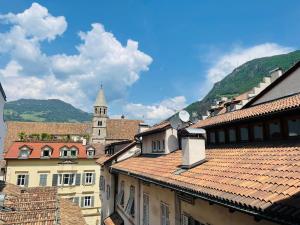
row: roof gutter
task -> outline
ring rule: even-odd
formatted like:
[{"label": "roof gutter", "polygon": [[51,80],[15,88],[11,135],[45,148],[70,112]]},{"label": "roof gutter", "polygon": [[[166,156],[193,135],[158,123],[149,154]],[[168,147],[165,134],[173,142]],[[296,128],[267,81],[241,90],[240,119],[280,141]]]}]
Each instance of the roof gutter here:
[{"label": "roof gutter", "polygon": [[211,203],[220,205],[231,209],[234,210],[254,216],[257,219],[264,219],[273,222],[282,224],[283,223],[287,225],[297,225],[296,223],[290,222],[272,217],[261,213],[257,211],[251,210],[246,208],[239,207],[233,204],[230,204],[228,201],[215,198],[216,197],[210,197],[209,195],[198,193],[187,188],[181,187],[176,185],[161,181],[158,181],[154,179],[143,176],[128,172],[120,170],[115,168],[111,168],[112,173],[118,173],[136,178],[143,181],[157,185],[162,187],[171,189],[182,193],[187,194]]}]

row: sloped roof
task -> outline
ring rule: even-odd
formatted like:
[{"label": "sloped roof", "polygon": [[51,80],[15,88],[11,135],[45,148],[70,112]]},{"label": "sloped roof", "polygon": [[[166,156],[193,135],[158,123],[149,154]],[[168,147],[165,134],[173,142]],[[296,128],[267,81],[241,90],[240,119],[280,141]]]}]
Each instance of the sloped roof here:
[{"label": "sloped roof", "polygon": [[157,124],[154,125],[143,132],[137,134],[136,136],[138,137],[147,135],[158,132],[163,131],[170,127],[171,127],[170,122],[168,121],[162,121],[161,123]]},{"label": "sloped roof", "polygon": [[88,147],[81,144],[83,143],[73,142],[14,142],[11,146],[7,152],[4,157],[6,160],[9,159],[18,159],[19,157],[19,149],[23,146],[28,146],[31,150],[29,157],[29,159],[40,159],[41,157],[41,153],[42,149],[46,146],[52,148],[52,151],[50,159],[55,159],[60,158],[60,149],[64,147],[71,148],[71,147],[75,147],[78,149],[78,153],[77,158],[80,159],[88,159],[86,152],[86,147]]},{"label": "sloped roof", "polygon": [[143,122],[144,121],[138,120],[116,119],[108,119],[107,122],[107,138],[105,139],[124,140],[133,140],[135,135],[138,133],[139,129],[139,124]]},{"label": "sloped roof", "polygon": [[107,107],[107,103],[105,97],[104,91],[102,87],[101,85],[101,87],[96,98],[96,100],[94,104],[94,106],[102,106]]},{"label": "sloped roof", "polygon": [[[4,211],[0,210],[0,223],[6,225],[11,224],[34,225],[54,225],[58,224],[71,225],[76,224],[81,225],[85,225],[84,219],[82,215],[79,207],[71,203],[70,204],[64,200],[60,199],[57,194],[57,189],[53,187],[43,187],[25,188],[21,188],[15,185],[5,183],[2,181],[0,181],[0,191],[6,194],[4,204],[4,206],[9,209],[13,207],[14,211]],[[73,220],[73,223],[65,218],[69,218],[70,216]]]},{"label": "sloped roof", "polygon": [[213,201],[247,210],[284,221],[300,221],[300,199],[298,196],[300,192],[300,143],[292,147],[278,144],[276,147],[266,146],[260,146],[207,149],[206,154],[207,162],[204,163],[177,175],[175,173],[180,169],[182,157],[182,151],[178,150],[172,153],[166,155],[152,156],[143,155],[131,158],[113,165],[112,167],[114,171],[128,173],[132,176],[150,181],[158,182],[163,185],[173,188],[178,188],[187,192]]},{"label": "sloped roof", "polygon": [[8,121],[6,122],[7,128],[7,132],[5,138],[4,147],[5,151],[7,151],[14,141],[18,140],[18,133],[24,132],[27,134],[39,133],[37,134],[45,133],[59,135],[73,134],[74,135],[83,135],[89,133],[91,133],[91,124],[89,123],[64,123],[42,122],[22,122]]},{"label": "sloped roof", "polygon": [[200,128],[223,124],[227,123],[241,120],[248,119],[273,113],[279,112],[296,108],[300,108],[300,93],[295,95],[276,100],[248,108],[235,111],[226,113],[198,121],[193,127],[197,127]]}]

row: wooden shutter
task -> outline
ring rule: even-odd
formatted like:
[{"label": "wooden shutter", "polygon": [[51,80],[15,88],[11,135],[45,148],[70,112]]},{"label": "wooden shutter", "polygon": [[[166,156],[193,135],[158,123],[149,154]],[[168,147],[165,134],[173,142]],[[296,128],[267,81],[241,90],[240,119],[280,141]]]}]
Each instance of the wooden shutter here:
[{"label": "wooden shutter", "polygon": [[24,186],[27,187],[28,187],[29,179],[29,175],[25,175],[25,182]]},{"label": "wooden shutter", "polygon": [[149,196],[147,194],[143,194],[143,225],[149,225]]},{"label": "wooden shutter", "polygon": [[80,185],[81,175],[82,174],[76,174],[75,186],[76,185],[80,186],[78,185]]},{"label": "wooden shutter", "polygon": [[85,180],[86,176],[86,173],[83,173],[82,180],[82,185],[85,185],[86,184]]},{"label": "wooden shutter", "polygon": [[94,196],[91,196],[91,207],[94,207]]},{"label": "wooden shutter", "polygon": [[84,197],[85,196],[81,197],[81,207],[84,207]]},{"label": "wooden shutter", "polygon": [[58,174],[53,174],[52,182],[52,186],[57,186],[58,180]]},{"label": "wooden shutter", "polygon": [[78,205],[79,205],[79,197],[74,197],[73,202]]},{"label": "wooden shutter", "polygon": [[94,185],[95,184],[96,174],[97,173],[92,173],[92,184]]}]

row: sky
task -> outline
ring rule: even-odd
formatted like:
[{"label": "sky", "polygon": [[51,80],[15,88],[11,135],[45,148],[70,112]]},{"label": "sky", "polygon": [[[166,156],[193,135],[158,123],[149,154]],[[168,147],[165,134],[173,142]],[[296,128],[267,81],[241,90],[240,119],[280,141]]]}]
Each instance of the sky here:
[{"label": "sky", "polygon": [[128,118],[143,119],[151,124],[164,119],[191,103],[200,99],[212,88],[214,83],[220,80],[238,66],[254,58],[286,53],[298,49],[300,33],[298,22],[300,18],[300,2],[291,0],[287,1],[280,0],[264,1],[258,0],[246,1],[230,0],[226,1],[206,0],[198,1],[130,0],[75,0],[50,0],[46,1],[12,0],[0,0],[0,80],[6,92],[8,101],[24,98],[47,99],[61,99],[85,111],[91,112],[99,88],[102,83],[108,100],[110,117],[119,117],[123,114]]}]

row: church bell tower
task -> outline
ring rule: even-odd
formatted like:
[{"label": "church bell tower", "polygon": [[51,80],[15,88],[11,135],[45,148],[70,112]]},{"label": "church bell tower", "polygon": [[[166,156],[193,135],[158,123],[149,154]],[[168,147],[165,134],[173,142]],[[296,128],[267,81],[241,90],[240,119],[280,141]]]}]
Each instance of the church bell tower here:
[{"label": "church bell tower", "polygon": [[94,109],[92,127],[92,137],[91,139],[92,143],[101,143],[105,144],[105,140],[107,135],[107,130],[108,108],[106,101],[103,87],[101,86],[94,105]]}]

